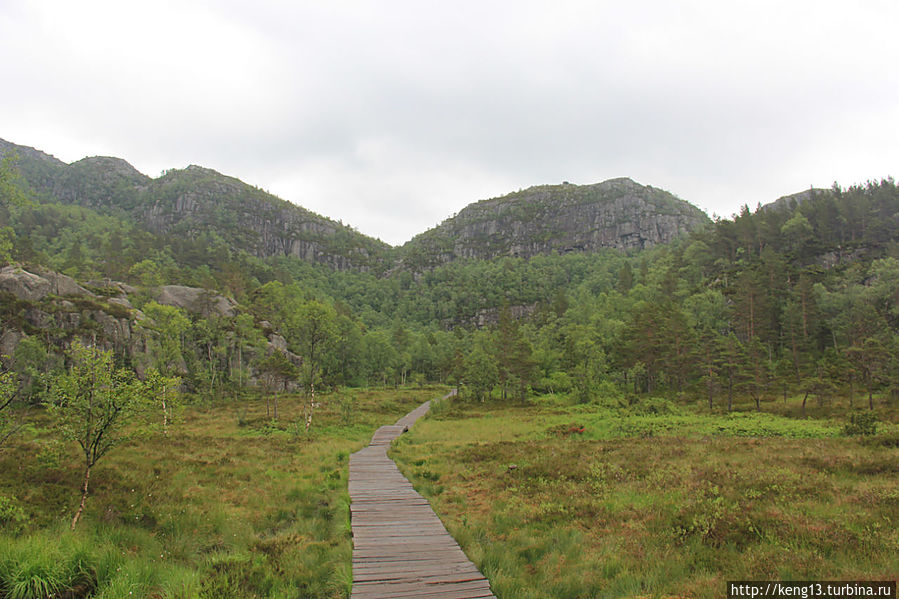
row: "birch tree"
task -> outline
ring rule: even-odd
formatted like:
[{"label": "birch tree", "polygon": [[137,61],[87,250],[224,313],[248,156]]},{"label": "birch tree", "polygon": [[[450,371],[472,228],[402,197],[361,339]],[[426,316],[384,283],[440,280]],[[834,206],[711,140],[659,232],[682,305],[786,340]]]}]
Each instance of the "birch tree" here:
[{"label": "birch tree", "polygon": [[112,354],[93,347],[87,347],[76,342],[68,353],[71,363],[71,369],[56,380],[51,397],[46,406],[57,432],[64,440],[76,442],[81,449],[83,472],[80,502],[71,523],[71,529],[74,530],[83,513],[89,490],[91,471],[100,459],[129,438],[136,429],[134,419],[147,413],[147,402],[142,383],[136,379],[131,371],[114,367]]}]

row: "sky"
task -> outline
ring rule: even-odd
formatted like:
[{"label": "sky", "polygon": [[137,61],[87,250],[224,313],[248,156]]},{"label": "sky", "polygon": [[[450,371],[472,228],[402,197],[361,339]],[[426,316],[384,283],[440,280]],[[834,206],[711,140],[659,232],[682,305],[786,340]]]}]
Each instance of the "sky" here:
[{"label": "sky", "polygon": [[396,246],[473,203],[535,185],[568,182],[584,185],[622,176],[668,191],[721,218],[811,187],[848,186],[899,174],[899,3],[894,0],[682,0],[583,1],[479,0],[280,1],[276,0],[0,0],[0,139],[37,148],[69,163],[87,156],[118,156],[153,178],[166,169],[198,164],[237,178]]}]

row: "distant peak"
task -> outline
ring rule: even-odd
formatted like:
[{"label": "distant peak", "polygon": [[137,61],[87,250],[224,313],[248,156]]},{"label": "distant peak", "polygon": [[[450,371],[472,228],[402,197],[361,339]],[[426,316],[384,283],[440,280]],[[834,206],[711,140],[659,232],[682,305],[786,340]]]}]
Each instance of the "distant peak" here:
[{"label": "distant peak", "polygon": [[0,157],[4,156],[11,151],[16,153],[23,158],[27,158],[38,159],[45,162],[50,162],[61,166],[66,164],[53,156],[32,147],[19,145],[0,138]]},{"label": "distant peak", "polygon": [[81,169],[94,169],[113,174],[130,178],[146,179],[148,177],[139,171],[129,163],[121,158],[105,156],[94,156],[84,158],[69,164],[70,168]]}]

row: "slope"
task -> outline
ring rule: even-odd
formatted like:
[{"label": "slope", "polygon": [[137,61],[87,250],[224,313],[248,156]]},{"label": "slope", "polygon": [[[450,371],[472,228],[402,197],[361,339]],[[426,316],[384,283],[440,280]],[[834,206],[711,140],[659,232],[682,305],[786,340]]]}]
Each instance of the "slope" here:
[{"label": "slope", "polygon": [[568,184],[538,186],[504,196],[471,204],[439,226],[419,235],[402,247],[403,264],[412,268],[430,267],[460,258],[491,259],[502,256],[530,257],[541,254],[596,251],[602,248],[641,249],[665,243],[708,222],[708,217],[699,209],[663,190],[638,184],[626,177],[584,186]]},{"label": "slope", "polygon": [[15,151],[19,169],[28,184],[45,200],[90,207],[104,213],[126,216],[140,226],[154,233],[195,238],[199,234],[215,233],[235,250],[242,250],[257,257],[290,256],[340,269],[369,269],[382,263],[389,245],[364,235],[347,226],[299,207],[234,178],[197,166],[170,170],[157,179],[146,177],[120,158],[92,157],[67,164],[37,150],[0,140],[0,157]]}]

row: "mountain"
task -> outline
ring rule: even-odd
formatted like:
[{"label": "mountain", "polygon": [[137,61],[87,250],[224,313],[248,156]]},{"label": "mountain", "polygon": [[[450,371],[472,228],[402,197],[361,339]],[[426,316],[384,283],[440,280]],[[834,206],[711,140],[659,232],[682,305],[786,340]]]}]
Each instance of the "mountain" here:
[{"label": "mountain", "polygon": [[701,210],[663,190],[639,184],[627,178],[618,178],[591,185],[574,185],[570,184],[538,186],[504,196],[471,204],[437,227],[417,236],[402,248],[403,264],[412,267],[429,267],[461,258],[490,259],[502,256],[530,257],[539,254],[595,251],[602,248],[641,249],[664,243],[711,221]]},{"label": "mountain", "polygon": [[471,204],[439,226],[419,235],[398,249],[226,175],[198,166],[169,170],[156,179],[148,177],[120,158],[90,157],[68,164],[40,151],[0,140],[0,156],[13,151],[18,155],[18,168],[29,185],[45,200],[87,207],[102,213],[123,217],[151,233],[196,240],[209,233],[219,237],[231,248],[261,258],[288,256],[340,270],[381,270],[393,266],[415,270],[440,265],[460,258],[489,259],[503,256],[530,257],[540,254],[596,251],[602,248],[641,249],[665,243],[710,221],[701,210],[665,191],[622,178],[591,185],[546,185]]},{"label": "mountain", "polygon": [[382,263],[390,246],[341,224],[283,200],[234,178],[197,166],[170,170],[156,180],[142,174],[124,160],[110,157],[90,157],[68,164],[37,150],[0,140],[0,156],[13,150],[18,156],[18,168],[28,183],[42,198],[92,208],[101,212],[126,216],[153,233],[189,237],[214,232],[232,247],[258,257],[291,256],[337,269],[368,269]]}]

